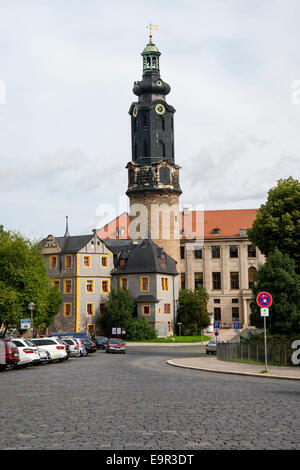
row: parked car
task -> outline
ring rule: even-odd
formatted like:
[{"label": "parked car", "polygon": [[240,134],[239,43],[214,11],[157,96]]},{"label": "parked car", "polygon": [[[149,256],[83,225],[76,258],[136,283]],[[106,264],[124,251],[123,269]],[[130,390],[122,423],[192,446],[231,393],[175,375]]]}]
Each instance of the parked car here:
[{"label": "parked car", "polygon": [[39,357],[40,355],[41,364],[46,364],[51,362],[51,356],[48,350],[44,349],[38,347]]},{"label": "parked car", "polygon": [[80,357],[84,357],[87,356],[88,353],[83,343],[81,338],[73,337],[74,341],[76,341],[78,345],[80,353]]},{"label": "parked car", "polygon": [[1,346],[0,345],[1,355],[1,359],[0,370],[2,371],[6,369],[8,367],[15,367],[20,360],[18,347],[13,343],[9,341],[8,341],[4,338],[0,338]]},{"label": "parked car", "polygon": [[224,342],[220,340],[211,340],[211,342],[210,340],[206,346],[206,354],[216,354],[217,347],[217,343],[219,344]]},{"label": "parked car", "polygon": [[11,338],[10,342],[14,343],[17,347],[19,351],[20,360],[17,365],[17,367],[26,367],[29,365],[36,365],[40,364],[41,361],[37,346],[35,345],[29,340],[22,338]]},{"label": "parked car", "polygon": [[34,338],[30,339],[30,341],[41,349],[44,349],[50,352],[51,359],[53,362],[57,362],[65,360],[69,357],[68,356],[66,349],[66,345],[63,345],[58,339],[47,337],[43,338]]},{"label": "parked car", "polygon": [[64,343],[67,345],[68,345],[70,352],[70,356],[77,357],[81,356],[80,355],[80,350],[79,346],[77,342],[74,338],[63,338],[62,341]]},{"label": "parked car", "polygon": [[95,343],[87,339],[83,338],[82,341],[83,344],[88,354],[91,353],[93,353],[97,351],[97,347]]},{"label": "parked car", "polygon": [[126,352],[126,344],[122,339],[118,338],[110,338],[106,343],[106,353],[121,353],[125,354]]},{"label": "parked car", "polygon": [[108,342],[108,338],[104,336],[97,336],[93,338],[95,343],[96,343],[97,349],[104,349],[105,351],[106,345],[107,340]]}]

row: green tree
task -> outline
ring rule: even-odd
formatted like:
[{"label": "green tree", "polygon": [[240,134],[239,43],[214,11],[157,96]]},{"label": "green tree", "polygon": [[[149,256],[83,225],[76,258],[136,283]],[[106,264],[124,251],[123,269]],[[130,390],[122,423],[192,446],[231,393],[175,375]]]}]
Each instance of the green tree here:
[{"label": "green tree", "polygon": [[[269,316],[267,319],[267,329],[272,334],[292,334],[300,331],[300,277],[296,272],[295,268],[296,264],[288,255],[282,253],[276,249],[273,253],[269,254],[267,261],[259,269],[257,275],[257,281],[252,289],[255,300],[260,292],[264,291],[269,292],[272,296],[273,302],[270,308]],[[260,315],[260,307],[253,301],[250,317],[251,325],[261,328],[263,327],[263,319]]]},{"label": "green tree", "polygon": [[0,230],[0,326],[11,327],[19,327],[21,318],[28,318],[30,313],[28,309],[29,302],[34,302],[35,306],[33,318],[33,323],[35,327],[48,326],[53,320],[54,315],[58,313],[62,300],[61,294],[52,288],[49,279],[43,257],[41,256],[39,245],[28,240],[19,234],[13,232],[5,231],[1,225]]},{"label": "green tree", "polygon": [[129,324],[127,328],[126,334],[126,338],[129,340],[134,340],[138,341],[147,340],[152,340],[156,338],[157,338],[157,334],[155,330],[144,318],[140,320],[136,318],[133,318]]},{"label": "green tree", "polygon": [[106,303],[103,316],[99,320],[100,325],[103,327],[107,335],[111,335],[112,327],[119,327],[127,329],[132,320],[135,309],[135,304],[134,300],[128,291],[124,289],[117,291],[113,288],[110,293],[108,298],[108,302]]},{"label": "green tree", "polygon": [[210,325],[210,319],[207,310],[208,294],[204,287],[200,286],[195,291],[184,289],[180,291],[179,296],[179,304],[178,308],[177,321],[182,323],[182,334],[187,335],[200,334],[203,329]]},{"label": "green tree", "polygon": [[280,179],[276,187],[270,189],[266,203],[261,206],[256,218],[251,229],[248,230],[248,235],[251,242],[260,249],[263,254],[267,256],[277,248],[283,253],[287,254],[296,261],[296,271],[300,274],[300,181],[290,177],[287,179]]}]

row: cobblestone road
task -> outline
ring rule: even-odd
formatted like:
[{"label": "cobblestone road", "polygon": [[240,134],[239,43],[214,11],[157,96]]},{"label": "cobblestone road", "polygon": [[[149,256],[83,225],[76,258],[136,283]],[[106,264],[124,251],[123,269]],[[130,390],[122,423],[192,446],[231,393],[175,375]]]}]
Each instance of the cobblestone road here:
[{"label": "cobblestone road", "polygon": [[265,380],[249,377],[232,376],[175,368],[167,365],[165,360],[180,357],[191,357],[197,350],[196,346],[171,348],[153,347],[129,347],[126,355],[107,355],[102,350],[85,358],[73,358],[64,363],[34,367],[22,370],[8,371],[0,374],[0,449],[74,449],[137,450],[252,449],[300,449],[299,409],[300,385],[296,382],[271,379]]}]

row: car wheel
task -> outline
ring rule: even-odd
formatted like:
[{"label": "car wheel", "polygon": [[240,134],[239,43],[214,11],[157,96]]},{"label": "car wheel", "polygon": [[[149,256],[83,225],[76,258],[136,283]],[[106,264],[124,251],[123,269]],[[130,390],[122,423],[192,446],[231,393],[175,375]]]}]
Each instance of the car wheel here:
[{"label": "car wheel", "polygon": [[6,364],[4,365],[0,365],[0,371],[4,371],[6,368]]}]

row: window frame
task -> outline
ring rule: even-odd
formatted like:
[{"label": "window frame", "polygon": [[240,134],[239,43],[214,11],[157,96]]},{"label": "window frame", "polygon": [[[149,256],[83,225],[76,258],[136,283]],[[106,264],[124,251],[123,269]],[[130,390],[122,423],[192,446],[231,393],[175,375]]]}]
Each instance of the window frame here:
[{"label": "window frame", "polygon": [[[69,317],[72,316],[72,303],[70,302],[64,302],[64,315],[65,317]],[[66,313],[67,308],[66,310],[67,305],[69,308],[70,306],[70,313]]]},{"label": "window frame", "polygon": [[[90,268],[91,266],[91,259],[90,255],[84,255],[83,258],[83,267],[86,268]],[[85,264],[85,260],[88,259],[88,265]]]},{"label": "window frame", "polygon": [[[142,315],[149,316],[151,315],[151,306],[148,304],[144,304],[146,305],[142,305]],[[149,313],[145,313],[145,308],[149,309]]]},{"label": "window frame", "polygon": [[[88,302],[86,305],[86,316],[90,317],[94,316],[94,303],[92,302]],[[91,315],[88,311],[88,307],[91,306],[92,310],[92,311]]]},{"label": "window frame", "polygon": [[[230,289],[233,290],[239,290],[240,288],[240,273],[237,271],[233,271],[235,272],[230,272]],[[232,275],[237,275],[236,277]]]},{"label": "window frame", "polygon": [[[219,271],[215,272],[212,272],[212,290],[221,290],[222,288],[222,279],[221,272]],[[219,275],[219,279],[214,279],[214,275]],[[215,283],[218,283],[219,287],[215,287]]]},{"label": "window frame", "polygon": [[[106,256],[101,256],[101,268],[107,268],[109,267],[108,256],[104,255]],[[103,262],[105,259],[105,264],[103,264]]]},{"label": "window frame", "polygon": [[[58,259],[57,255],[51,255],[50,258],[50,263],[49,265],[50,269],[56,269],[58,268],[57,257]],[[55,260],[55,266],[52,266],[52,261]]]},{"label": "window frame", "polygon": [[[109,293],[110,285],[110,284],[109,280],[105,279],[101,280],[101,291],[104,295],[105,294]],[[106,282],[107,284],[107,290],[103,290],[103,283]]]},{"label": "window frame", "polygon": [[[140,283],[141,291],[144,292],[149,292],[150,288],[149,276],[141,276]],[[146,279],[147,281],[147,289],[144,289],[143,286],[143,280]]]},{"label": "window frame", "polygon": [[[64,279],[63,287],[64,285],[63,290],[64,294],[72,294],[73,290],[72,281],[72,279]],[[68,282],[70,282],[70,291],[67,291],[66,288]]]},{"label": "window frame", "polygon": [[[72,255],[65,255],[65,268],[72,268],[73,264],[73,259]],[[68,265],[68,260],[70,260],[70,265]]]},{"label": "window frame", "polygon": [[[87,279],[86,282],[86,293],[91,294],[89,293],[94,293],[94,280],[92,279]],[[91,284],[91,290],[88,289],[88,286],[90,282]]]},{"label": "window frame", "polygon": [[219,245],[211,245],[211,255],[212,259],[220,259],[221,257],[221,246]]}]

